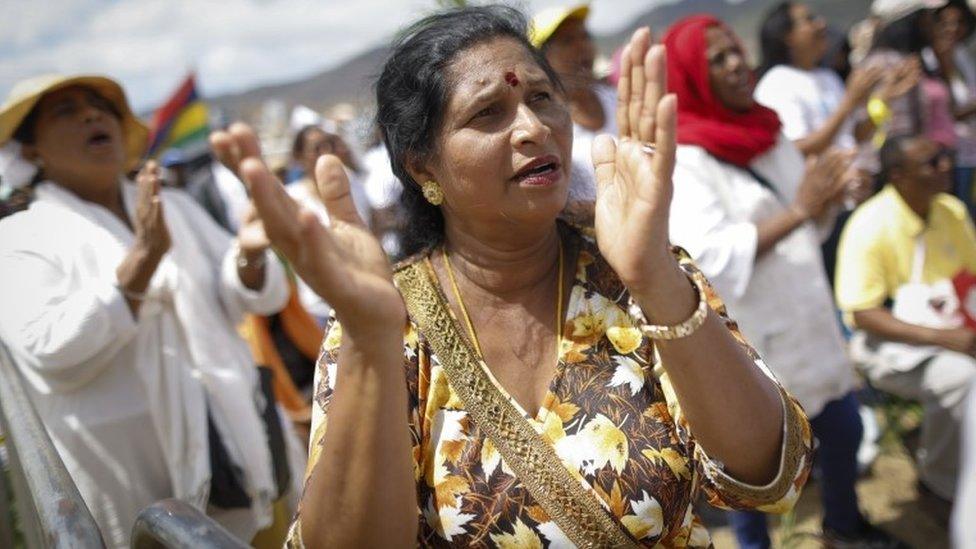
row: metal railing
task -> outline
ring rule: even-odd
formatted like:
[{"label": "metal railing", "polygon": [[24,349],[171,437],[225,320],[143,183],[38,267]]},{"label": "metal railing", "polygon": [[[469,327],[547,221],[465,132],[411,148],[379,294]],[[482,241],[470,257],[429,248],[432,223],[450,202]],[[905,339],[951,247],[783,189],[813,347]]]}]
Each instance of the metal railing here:
[{"label": "metal railing", "polygon": [[28,396],[18,370],[6,347],[0,342],[0,427],[5,434],[5,440],[16,509],[28,548],[101,548],[105,545],[97,526],[47,433]]},{"label": "metal railing", "polygon": [[[19,526],[28,548],[74,548],[95,549],[104,548],[105,544],[97,525],[57,452],[28,396],[21,376],[6,346],[0,341],[0,431],[3,435]],[[132,530],[132,546],[140,549],[167,548],[237,549],[248,547],[215,521],[187,503],[179,500],[168,499],[154,503],[141,511]],[[13,526],[8,521],[5,477],[0,475],[0,547],[13,547]]]},{"label": "metal railing", "polygon": [[197,509],[182,500],[167,499],[152,504],[139,513],[133,528],[131,544],[134,549],[155,549],[159,548],[178,549],[241,549],[249,547],[216,522]]}]

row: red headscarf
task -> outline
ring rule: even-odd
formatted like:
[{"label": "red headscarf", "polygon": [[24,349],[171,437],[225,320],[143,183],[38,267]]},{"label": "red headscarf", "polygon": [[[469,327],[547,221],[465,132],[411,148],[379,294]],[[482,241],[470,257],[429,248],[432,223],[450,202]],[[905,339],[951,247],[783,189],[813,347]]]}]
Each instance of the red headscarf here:
[{"label": "red headscarf", "polygon": [[681,20],[670,27],[663,40],[667,50],[667,78],[669,91],[675,93],[678,99],[677,142],[681,144],[698,145],[719,159],[741,166],[747,166],[754,158],[770,149],[776,142],[781,125],[779,118],[774,111],[757,103],[747,112],[734,112],[723,105],[714,97],[709,81],[709,64],[706,53],[707,47],[706,30],[711,27],[728,28],[724,23],[710,15],[694,15]]}]

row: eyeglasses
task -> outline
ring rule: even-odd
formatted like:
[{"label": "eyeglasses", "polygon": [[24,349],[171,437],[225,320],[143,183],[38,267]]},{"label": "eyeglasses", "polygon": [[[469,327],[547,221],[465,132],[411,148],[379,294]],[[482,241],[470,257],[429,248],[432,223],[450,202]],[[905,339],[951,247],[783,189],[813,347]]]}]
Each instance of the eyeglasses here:
[{"label": "eyeglasses", "polygon": [[936,170],[938,170],[942,164],[943,160],[947,160],[953,164],[955,155],[952,151],[943,148],[936,152],[925,164]]}]

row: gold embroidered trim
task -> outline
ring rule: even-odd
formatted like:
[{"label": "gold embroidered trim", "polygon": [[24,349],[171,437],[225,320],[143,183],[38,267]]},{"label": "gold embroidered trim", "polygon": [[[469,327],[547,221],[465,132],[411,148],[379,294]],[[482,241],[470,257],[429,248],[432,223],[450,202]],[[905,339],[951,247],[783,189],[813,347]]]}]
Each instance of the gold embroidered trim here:
[{"label": "gold embroidered trim", "polygon": [[803,431],[801,424],[804,420],[798,407],[783,386],[779,388],[784,410],[785,429],[780,470],[778,477],[772,485],[760,487],[730,482],[721,482],[721,490],[740,500],[756,502],[759,506],[777,502],[786,496],[796,479],[796,475],[800,468],[801,461],[806,453],[806,446],[803,439]]},{"label": "gold embroidered trim", "polygon": [[450,383],[474,421],[492,441],[505,460],[534,498],[573,543],[582,548],[613,547],[637,547],[636,543],[602,507],[596,497],[571,475],[550,445],[545,442],[516,408],[495,387],[473,349],[461,333],[461,329],[451,315],[445,298],[438,288],[434,276],[422,260],[398,269],[394,277],[408,310],[437,355]]}]

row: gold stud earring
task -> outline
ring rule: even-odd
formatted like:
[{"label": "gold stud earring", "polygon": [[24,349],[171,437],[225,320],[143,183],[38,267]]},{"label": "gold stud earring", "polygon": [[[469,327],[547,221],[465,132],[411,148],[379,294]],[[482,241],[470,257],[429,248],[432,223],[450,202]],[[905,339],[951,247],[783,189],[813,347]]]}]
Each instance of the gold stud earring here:
[{"label": "gold stud earring", "polygon": [[428,202],[433,205],[438,206],[442,203],[444,198],[442,190],[439,185],[439,184],[432,180],[428,180],[422,184],[422,191],[423,195]]}]

